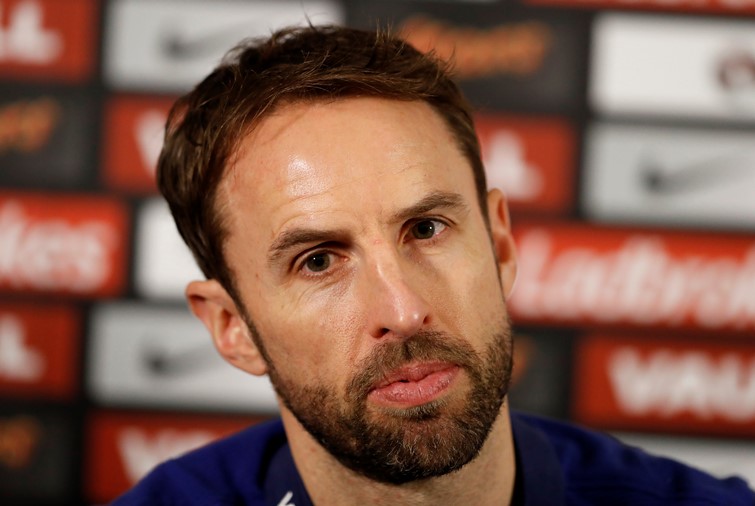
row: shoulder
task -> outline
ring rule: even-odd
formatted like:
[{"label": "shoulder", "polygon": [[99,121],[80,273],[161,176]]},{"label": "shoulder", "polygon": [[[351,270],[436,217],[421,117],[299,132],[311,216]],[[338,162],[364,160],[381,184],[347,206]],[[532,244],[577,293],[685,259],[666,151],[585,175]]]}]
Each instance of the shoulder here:
[{"label": "shoulder", "polygon": [[253,505],[264,503],[263,483],[269,461],[280,447],[286,444],[285,434],[280,420],[273,420],[249,428],[243,431],[165,462],[156,467],[132,489],[112,503],[114,506],[183,505],[222,506],[241,503]]},{"label": "shoulder", "polygon": [[600,504],[691,505],[708,506],[725,504],[731,506],[755,506],[755,494],[741,478],[719,479],[674,460],[651,455],[640,449],[626,445],[609,435],[565,423],[520,414],[516,414],[517,423],[524,423],[540,432],[549,442],[554,451],[562,469],[567,504]]}]

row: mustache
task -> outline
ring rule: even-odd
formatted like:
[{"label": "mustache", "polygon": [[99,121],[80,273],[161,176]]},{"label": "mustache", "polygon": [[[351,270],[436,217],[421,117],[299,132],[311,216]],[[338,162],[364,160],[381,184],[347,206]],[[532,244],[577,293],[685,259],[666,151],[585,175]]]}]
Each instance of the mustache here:
[{"label": "mustache", "polygon": [[375,348],[372,353],[358,364],[357,370],[360,371],[350,382],[347,388],[347,396],[359,401],[366,399],[369,392],[375,384],[381,381],[394,370],[415,361],[439,361],[451,363],[467,369],[475,370],[480,360],[473,348],[465,341],[448,333],[428,330],[419,332],[405,339],[386,342]]}]

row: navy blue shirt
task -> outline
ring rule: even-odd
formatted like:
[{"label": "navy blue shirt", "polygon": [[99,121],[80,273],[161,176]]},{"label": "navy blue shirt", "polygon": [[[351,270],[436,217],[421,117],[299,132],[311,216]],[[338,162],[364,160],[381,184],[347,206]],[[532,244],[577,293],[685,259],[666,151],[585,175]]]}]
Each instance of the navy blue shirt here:
[{"label": "navy blue shirt", "polygon": [[[535,506],[628,505],[755,506],[755,493],[739,478],[718,479],[672,460],[652,456],[636,448],[626,446],[610,436],[559,422],[513,413],[511,417],[517,465],[513,505]],[[294,463],[281,422],[276,420],[252,427],[244,431],[159,465],[134,488],[114,502],[114,506],[191,506],[310,506],[311,502]]]}]

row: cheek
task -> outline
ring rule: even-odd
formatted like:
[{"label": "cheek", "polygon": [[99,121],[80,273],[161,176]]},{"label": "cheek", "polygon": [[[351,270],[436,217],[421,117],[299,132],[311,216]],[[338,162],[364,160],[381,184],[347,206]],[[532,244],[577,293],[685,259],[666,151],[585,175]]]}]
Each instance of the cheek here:
[{"label": "cheek", "polygon": [[498,273],[492,251],[487,244],[478,241],[479,246],[475,247],[460,248],[455,254],[434,265],[433,281],[428,284],[432,289],[436,317],[451,331],[461,336],[465,336],[475,329],[489,324],[494,319],[500,319],[502,313],[505,309]]},{"label": "cheek", "polygon": [[282,374],[290,375],[299,381],[323,384],[339,382],[348,375],[345,364],[354,363],[354,343],[360,334],[360,323],[365,320],[356,303],[356,299],[348,288],[334,285],[323,290],[312,290],[291,298],[284,297],[285,292],[281,291],[265,305],[266,314],[260,318],[259,329],[271,359]]}]

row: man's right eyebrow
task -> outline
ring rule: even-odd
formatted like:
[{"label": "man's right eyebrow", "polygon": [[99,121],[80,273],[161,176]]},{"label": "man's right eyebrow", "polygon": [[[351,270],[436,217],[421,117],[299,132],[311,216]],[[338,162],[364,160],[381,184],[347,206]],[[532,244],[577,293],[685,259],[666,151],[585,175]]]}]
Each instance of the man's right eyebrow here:
[{"label": "man's right eyebrow", "polygon": [[271,264],[278,262],[287,252],[297,247],[302,245],[326,242],[335,242],[345,241],[348,236],[347,232],[343,230],[326,230],[303,228],[294,228],[283,232],[278,236],[269,249],[268,256],[268,263]]}]

